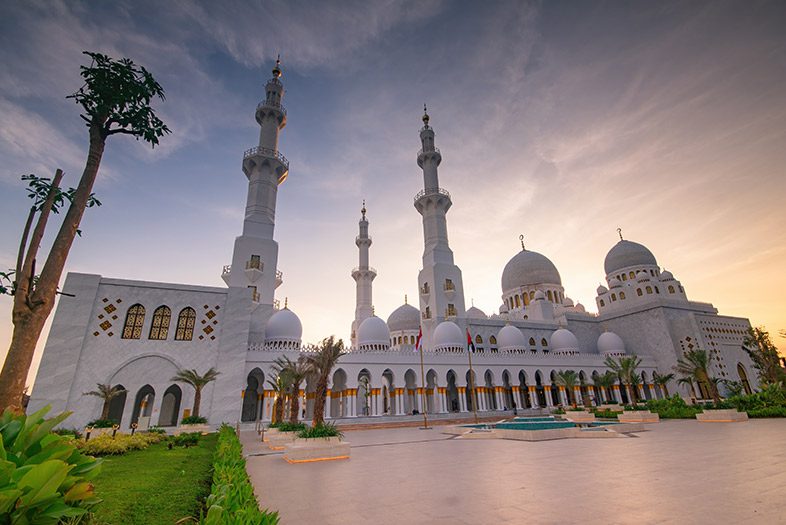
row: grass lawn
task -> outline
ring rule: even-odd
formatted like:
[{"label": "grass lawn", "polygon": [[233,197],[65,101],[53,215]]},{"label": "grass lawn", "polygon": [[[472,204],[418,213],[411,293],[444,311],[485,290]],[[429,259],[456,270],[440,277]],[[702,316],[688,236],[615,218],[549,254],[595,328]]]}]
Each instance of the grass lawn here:
[{"label": "grass lawn", "polygon": [[181,518],[198,515],[203,501],[210,491],[212,459],[217,440],[217,433],[201,437],[198,445],[190,448],[176,447],[169,451],[165,442],[153,445],[144,450],[134,451],[122,456],[109,456],[104,458],[101,473],[94,482],[97,496],[103,499],[94,511],[94,523],[101,525],[134,525],[173,524]]}]

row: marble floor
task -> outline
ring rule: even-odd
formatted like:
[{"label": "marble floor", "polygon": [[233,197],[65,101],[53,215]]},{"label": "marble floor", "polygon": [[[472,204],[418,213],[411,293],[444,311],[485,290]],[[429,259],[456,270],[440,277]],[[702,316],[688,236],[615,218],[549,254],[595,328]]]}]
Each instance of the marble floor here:
[{"label": "marble floor", "polygon": [[636,523],[736,523],[786,523],[786,419],[724,424],[699,423],[695,421],[665,421],[632,438],[565,440],[530,442],[503,440],[462,440],[441,434],[438,426],[430,431],[410,428],[347,431],[344,438],[352,443],[352,459],[294,465],[286,463],[280,455],[250,442],[252,434],[245,435],[248,470],[262,506],[280,511],[282,524],[413,524]]}]

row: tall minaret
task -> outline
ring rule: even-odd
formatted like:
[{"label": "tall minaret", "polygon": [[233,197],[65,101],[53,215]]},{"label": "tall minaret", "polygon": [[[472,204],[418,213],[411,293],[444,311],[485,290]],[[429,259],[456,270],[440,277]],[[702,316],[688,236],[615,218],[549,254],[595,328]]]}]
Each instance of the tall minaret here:
[{"label": "tall minaret", "polygon": [[373,315],[372,296],[372,283],[377,274],[375,269],[369,267],[369,248],[372,243],[372,239],[368,234],[368,221],[366,217],[366,212],[365,201],[363,201],[363,206],[361,210],[361,218],[359,222],[359,234],[356,238],[355,243],[359,250],[359,265],[352,272],[352,277],[356,282],[356,307],[355,318],[352,324],[352,328],[351,339],[353,348],[357,346],[357,330],[363,320]]},{"label": "tall minaret", "polygon": [[286,125],[286,111],[281,103],[284,91],[280,78],[282,74],[279,59],[272,71],[272,77],[265,85],[265,99],[257,105],[255,117],[260,129],[258,146],[245,151],[242,168],[248,180],[248,194],[242,235],[236,238],[231,267],[225,267],[222,277],[229,287],[251,288],[254,304],[266,306],[267,315],[272,312],[274,301],[274,290],[282,283],[282,275],[277,269],[278,243],[274,240],[275,212],[278,185],[286,179],[289,169],[288,161],[278,150],[279,131]]},{"label": "tall minaret", "polygon": [[424,332],[424,344],[428,349],[431,345],[431,336],[436,325],[443,320],[465,317],[465,307],[462,276],[460,269],[454,264],[453,254],[448,242],[446,215],[452,204],[450,193],[439,187],[438,174],[438,167],[442,159],[440,151],[435,147],[434,130],[429,125],[429,116],[424,105],[423,127],[420,131],[422,148],[418,154],[417,163],[423,169],[424,189],[415,196],[414,205],[423,218],[424,241],[423,266],[418,277],[421,317],[421,322]]}]

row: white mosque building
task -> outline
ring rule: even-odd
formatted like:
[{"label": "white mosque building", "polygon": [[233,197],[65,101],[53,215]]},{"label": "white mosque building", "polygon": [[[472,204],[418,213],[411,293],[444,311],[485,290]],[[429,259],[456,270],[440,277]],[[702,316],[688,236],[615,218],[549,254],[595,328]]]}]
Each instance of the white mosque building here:
[{"label": "white mosque building", "polygon": [[[456,265],[448,240],[446,215],[452,204],[450,193],[439,186],[438,167],[442,158],[426,113],[417,161],[423,172],[424,188],[414,197],[414,206],[423,219],[424,249],[418,280],[419,298],[394,310],[386,321],[374,315],[371,287],[377,272],[370,265],[369,222],[363,205],[357,239],[359,265],[350,273],[356,282],[357,296],[351,351],[340,359],[332,377],[326,414],[329,419],[411,414],[423,407],[432,414],[472,411],[471,388],[477,390],[477,411],[550,407],[575,401],[599,404],[609,398],[626,401],[626,391],[618,385],[607,392],[594,386],[593,377],[606,371],[605,357],[635,354],[642,359],[640,398],[664,395],[652,382],[653,372],[668,373],[685,350],[701,348],[711,352],[713,376],[740,381],[750,389],[752,363],[741,348],[749,320],[721,315],[710,303],[690,301],[682,285],[670,272],[662,270],[653,254],[643,245],[620,238],[604,259],[606,285],[597,288],[597,315],[566,296],[558,270],[546,256],[523,247],[505,266],[501,280],[502,303],[498,314],[488,315],[474,307],[466,309],[461,269]],[[179,368],[218,369],[221,375],[203,391],[201,412],[212,424],[270,420],[274,394],[265,384],[273,377],[272,362],[283,354],[293,358],[315,348],[303,344],[301,320],[274,296],[284,277],[277,267],[278,247],[274,234],[277,191],[289,173],[288,161],[278,150],[279,133],[287,123],[279,63],[254,114],[260,126],[259,145],[244,152],[242,167],[249,184],[242,234],[235,239],[232,263],[222,270],[226,288],[115,279],[92,274],[68,273],[29,403],[32,411],[49,404],[55,411],[72,410],[68,425],[79,426],[100,416],[102,400],[82,394],[100,383],[123,387],[127,392],[110,403],[110,416],[127,429],[131,424],[173,426],[190,413],[194,390],[171,380]],[[582,383],[571,393],[555,385],[555,373],[573,369]],[[414,345],[422,329],[423,372]],[[468,336],[474,345],[472,382],[468,362]],[[301,394],[311,412],[311,384]],[[670,392],[690,393],[670,384]]]}]

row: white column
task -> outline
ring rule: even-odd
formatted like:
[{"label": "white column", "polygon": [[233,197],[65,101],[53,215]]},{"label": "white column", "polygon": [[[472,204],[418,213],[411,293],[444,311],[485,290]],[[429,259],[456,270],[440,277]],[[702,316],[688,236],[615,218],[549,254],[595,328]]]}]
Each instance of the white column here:
[{"label": "white column", "polygon": [[461,391],[459,391],[459,404],[460,412],[467,412],[466,401],[466,391],[465,389],[465,393],[461,393]]},{"label": "white column", "polygon": [[549,407],[553,407],[553,399],[552,395],[551,388],[550,386],[544,386],[544,390],[546,402],[546,406]]},{"label": "white column", "polygon": [[332,417],[331,413],[332,403],[332,392],[329,390],[325,400],[325,405],[324,416],[326,419]]},{"label": "white column", "polygon": [[501,388],[496,391],[497,399],[497,407],[499,411],[503,411],[507,403],[507,393]]},{"label": "white column", "polygon": [[528,393],[530,397],[530,403],[532,408],[539,408],[539,406],[536,389],[535,387],[528,387]]}]

